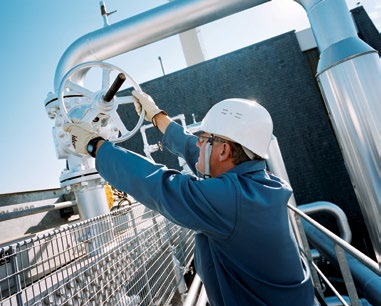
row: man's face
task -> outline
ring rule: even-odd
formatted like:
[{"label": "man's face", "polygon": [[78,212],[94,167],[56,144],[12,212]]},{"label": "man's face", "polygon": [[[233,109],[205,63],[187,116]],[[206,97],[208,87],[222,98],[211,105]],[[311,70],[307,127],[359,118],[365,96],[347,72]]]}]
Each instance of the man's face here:
[{"label": "man's face", "polygon": [[198,140],[196,144],[199,149],[200,149],[199,154],[198,160],[195,166],[198,172],[200,172],[203,176],[205,173],[205,149],[207,142],[207,141],[210,136],[208,133],[202,132],[198,135]]},{"label": "man's face", "polygon": [[[205,173],[205,149],[207,145],[211,145],[207,142],[211,136],[210,134],[205,132],[201,132],[198,136],[198,140],[196,144],[199,148],[200,150],[198,160],[195,166],[198,172],[200,172],[203,176]],[[217,157],[218,147],[219,145],[223,144],[223,142],[221,138],[217,138],[217,139],[213,141],[213,143],[209,161],[209,168],[210,174],[213,178],[213,173],[218,161]]]}]

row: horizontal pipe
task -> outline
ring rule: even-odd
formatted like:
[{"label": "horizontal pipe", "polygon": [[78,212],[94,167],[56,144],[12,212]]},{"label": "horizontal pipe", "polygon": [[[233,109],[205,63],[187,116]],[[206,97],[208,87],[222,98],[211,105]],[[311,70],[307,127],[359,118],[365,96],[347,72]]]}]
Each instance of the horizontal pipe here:
[{"label": "horizontal pipe", "polygon": [[[230,15],[253,7],[271,0],[183,0],[181,1],[172,1],[166,4],[150,10],[87,34],[81,37],[71,44],[61,57],[55,73],[54,86],[55,91],[58,91],[61,81],[67,72],[79,64],[90,61],[101,61],[127,52],[185,31],[211,22]],[[77,75],[78,79],[81,79],[82,75]]]},{"label": "horizontal pipe", "polygon": [[77,205],[76,201],[65,201],[67,202],[63,202],[56,204],[45,205],[43,206],[30,208],[28,209],[11,212],[2,214],[0,214],[0,222],[5,221],[6,221],[18,218],[32,215],[45,212],[62,209],[64,208],[76,206]]}]

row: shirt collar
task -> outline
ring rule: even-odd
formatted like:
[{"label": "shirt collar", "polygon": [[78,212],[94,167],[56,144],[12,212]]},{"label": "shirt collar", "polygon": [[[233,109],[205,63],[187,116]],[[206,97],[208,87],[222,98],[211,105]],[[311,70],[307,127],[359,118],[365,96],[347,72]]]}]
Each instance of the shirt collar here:
[{"label": "shirt collar", "polygon": [[262,171],[266,169],[266,164],[265,160],[253,160],[249,161],[245,161],[226,172],[229,173],[235,173],[240,175],[243,174],[251,172]]}]

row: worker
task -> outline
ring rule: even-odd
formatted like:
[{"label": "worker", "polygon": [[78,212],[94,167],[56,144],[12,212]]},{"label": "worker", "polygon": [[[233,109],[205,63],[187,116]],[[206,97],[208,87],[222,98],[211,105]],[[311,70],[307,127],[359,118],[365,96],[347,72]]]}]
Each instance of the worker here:
[{"label": "worker", "polygon": [[102,177],[116,188],[129,194],[144,205],[160,213],[174,223],[195,231],[195,268],[204,284],[210,305],[214,306],[251,305],[282,305],[305,306],[314,305],[314,291],[309,271],[301,257],[288,218],[287,203],[292,193],[289,183],[266,171],[266,162],[273,129],[272,119],[267,110],[255,101],[243,99],[228,99],[215,104],[202,120],[198,137],[193,135],[176,123],[156,105],[152,97],[141,91],[132,91],[136,99],[135,107],[139,115],[144,108],[146,118],[163,133],[163,146],[184,159],[195,174],[202,175],[201,179],[166,167],[128,150],[115,145],[99,136],[89,123],[70,123],[65,125],[65,130],[71,134],[76,151],[81,154],[89,154],[96,158],[96,167]]}]

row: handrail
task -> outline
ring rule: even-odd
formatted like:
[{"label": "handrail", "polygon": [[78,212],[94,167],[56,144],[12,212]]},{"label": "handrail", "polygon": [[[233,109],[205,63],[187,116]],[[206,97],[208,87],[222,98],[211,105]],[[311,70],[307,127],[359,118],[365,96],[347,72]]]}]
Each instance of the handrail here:
[{"label": "handrail", "polygon": [[[360,306],[361,304],[358,293],[363,294],[364,298],[372,304],[381,305],[381,298],[380,294],[381,278],[380,279],[381,272],[376,262],[364,254],[311,218],[301,210],[288,203],[288,208],[298,215],[298,228],[303,231],[305,229],[309,232],[308,237],[308,241],[317,247],[331,261],[336,263],[340,270],[349,298],[351,306]],[[307,256],[311,268],[311,272],[317,270],[311,258]],[[302,225],[300,218],[305,219],[309,224]],[[300,246],[302,254],[305,251],[303,246]],[[336,294],[334,290],[335,296],[341,300],[341,296]],[[322,298],[324,296],[319,292]]]},{"label": "handrail", "polygon": [[377,263],[373,260],[352,246],[341,238],[336,235],[332,232],[321,225],[299,209],[289,204],[288,203],[288,208],[290,209],[302,217],[311,224],[326,235],[337,244],[353,256],[362,263],[379,276],[381,276],[381,271]]}]

